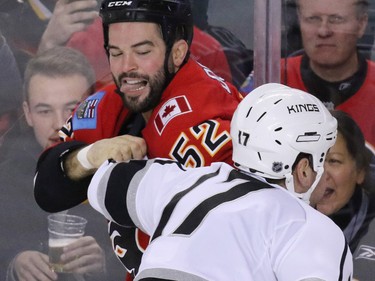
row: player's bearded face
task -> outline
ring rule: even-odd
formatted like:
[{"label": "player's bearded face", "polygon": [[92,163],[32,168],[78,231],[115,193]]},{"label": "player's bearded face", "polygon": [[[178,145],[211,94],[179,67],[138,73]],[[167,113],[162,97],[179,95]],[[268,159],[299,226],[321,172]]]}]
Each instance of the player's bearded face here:
[{"label": "player's bearded face", "polygon": [[[121,92],[124,104],[127,108],[134,112],[146,112],[151,110],[157,106],[160,101],[164,88],[166,78],[165,71],[162,66],[155,74],[151,76],[147,75],[143,75],[136,72],[123,73],[118,76],[115,80],[117,85]],[[135,95],[130,93],[132,90],[134,93],[134,88],[128,90],[128,87],[124,86],[125,83],[127,83],[128,79],[134,81],[139,81],[138,86],[140,90],[138,91],[146,91],[146,93],[139,95]]]}]

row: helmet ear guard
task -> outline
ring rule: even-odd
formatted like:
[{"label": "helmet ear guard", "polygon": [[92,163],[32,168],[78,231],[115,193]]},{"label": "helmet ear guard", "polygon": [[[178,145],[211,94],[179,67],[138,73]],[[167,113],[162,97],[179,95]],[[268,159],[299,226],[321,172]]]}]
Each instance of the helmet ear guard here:
[{"label": "helmet ear guard", "polygon": [[[329,148],[335,143],[337,131],[337,121],[317,98],[305,92],[275,83],[269,83],[255,89],[242,100],[234,114],[231,124],[231,133],[233,145],[233,160],[238,168],[244,171],[256,174],[266,178],[275,179],[287,178],[286,182],[290,182],[290,177],[292,173],[292,167],[300,153],[311,154],[314,171],[320,174],[322,172],[326,154]],[[294,191],[294,187],[289,185],[288,189]],[[308,195],[307,202],[312,190],[308,190]]]}]

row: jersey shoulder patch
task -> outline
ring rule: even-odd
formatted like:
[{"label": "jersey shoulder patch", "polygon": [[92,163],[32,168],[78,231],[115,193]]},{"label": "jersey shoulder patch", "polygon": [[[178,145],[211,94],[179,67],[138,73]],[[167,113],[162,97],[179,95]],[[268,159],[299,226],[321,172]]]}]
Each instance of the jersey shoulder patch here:
[{"label": "jersey shoulder patch", "polygon": [[89,97],[80,104],[74,114],[73,118],[74,130],[85,129],[95,129],[97,125],[97,118],[98,108],[101,101],[105,95],[106,91],[100,91]]}]

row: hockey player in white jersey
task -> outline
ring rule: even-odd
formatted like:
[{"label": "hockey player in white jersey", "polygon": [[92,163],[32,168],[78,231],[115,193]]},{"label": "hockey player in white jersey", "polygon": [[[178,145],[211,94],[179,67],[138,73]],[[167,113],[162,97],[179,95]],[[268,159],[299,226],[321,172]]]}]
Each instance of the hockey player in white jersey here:
[{"label": "hockey player in white jersey", "polygon": [[[325,192],[316,187],[323,170],[323,165],[327,150],[335,143],[337,122],[318,99],[307,93],[275,83],[271,83],[259,87],[245,97],[238,107],[231,122],[234,168],[224,163],[215,163],[208,167],[188,169],[175,162],[165,159],[142,160],[117,163],[109,161],[103,164],[92,179],[88,193],[89,203],[109,220],[128,227],[138,227],[151,236],[151,241],[143,256],[140,268],[135,280],[197,280],[226,281],[231,280],[248,281],[347,280],[352,278],[352,256],[341,230],[328,218],[313,208]],[[212,135],[212,142],[221,137],[202,128],[202,132]],[[194,147],[188,148],[194,153]]]}]

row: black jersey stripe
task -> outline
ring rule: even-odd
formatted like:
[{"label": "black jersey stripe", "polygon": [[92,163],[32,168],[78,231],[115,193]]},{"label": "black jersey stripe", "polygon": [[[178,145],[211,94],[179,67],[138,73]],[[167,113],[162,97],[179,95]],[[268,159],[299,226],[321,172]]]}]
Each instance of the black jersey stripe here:
[{"label": "black jersey stripe", "polygon": [[193,189],[198,186],[203,182],[209,179],[218,175],[220,170],[219,168],[218,170],[212,173],[208,174],[205,175],[200,178],[190,187],[176,194],[166,206],[163,211],[161,218],[157,227],[152,237],[151,241],[160,236],[172,213],[180,199]]},{"label": "black jersey stripe", "polygon": [[237,185],[233,187],[225,192],[219,193],[201,202],[187,217],[179,227],[175,230],[174,234],[178,234],[189,235],[199,226],[205,217],[211,210],[224,203],[232,201],[246,195],[251,192],[262,189],[267,188],[274,188],[267,184],[257,180],[255,181],[247,181]]},{"label": "black jersey stripe", "polygon": [[[207,214],[214,208],[223,203],[232,201],[245,195],[250,192],[265,188],[274,188],[268,184],[235,170],[233,170],[229,175],[226,182],[236,179],[236,176],[243,175],[240,178],[246,179],[246,182],[235,186],[225,192],[220,193],[213,196],[200,203],[187,217],[175,231],[174,234],[183,234],[187,235],[192,233],[196,229]],[[154,233],[151,241],[160,236],[178,202],[187,194],[192,190],[207,180],[218,175],[221,169],[218,169],[217,171],[203,176],[195,183],[190,187],[179,193],[174,196],[164,209],[163,213],[157,228]]]}]

